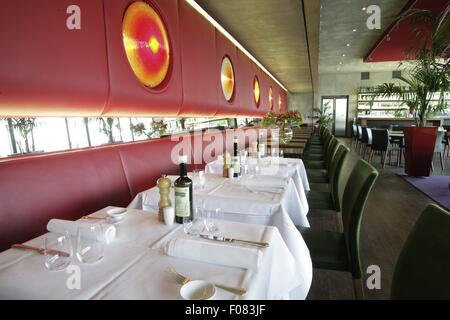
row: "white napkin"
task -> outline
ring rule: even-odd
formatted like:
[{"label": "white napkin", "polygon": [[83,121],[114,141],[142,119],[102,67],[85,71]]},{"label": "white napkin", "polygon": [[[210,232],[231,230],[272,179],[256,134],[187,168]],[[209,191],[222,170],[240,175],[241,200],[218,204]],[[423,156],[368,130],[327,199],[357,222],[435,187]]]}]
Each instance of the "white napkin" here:
[{"label": "white napkin", "polygon": [[274,176],[262,175],[258,175],[260,176],[256,176],[242,177],[240,181],[241,185],[251,187],[274,188],[285,188],[288,184],[288,179],[286,178]]},{"label": "white napkin", "polygon": [[[70,236],[77,236],[78,227],[79,223],[83,223],[81,222],[72,221],[57,219],[51,219],[47,225],[47,230],[50,232],[61,233],[68,232]],[[116,229],[114,225],[106,224],[101,224],[102,228],[102,235],[99,240],[107,243],[111,243],[115,239],[116,233]]]},{"label": "white napkin", "polygon": [[255,248],[250,248],[224,244],[180,238],[175,238],[168,242],[165,248],[165,254],[175,257],[194,260],[209,263],[233,267],[243,268],[253,270],[257,270],[262,260],[262,252]]}]

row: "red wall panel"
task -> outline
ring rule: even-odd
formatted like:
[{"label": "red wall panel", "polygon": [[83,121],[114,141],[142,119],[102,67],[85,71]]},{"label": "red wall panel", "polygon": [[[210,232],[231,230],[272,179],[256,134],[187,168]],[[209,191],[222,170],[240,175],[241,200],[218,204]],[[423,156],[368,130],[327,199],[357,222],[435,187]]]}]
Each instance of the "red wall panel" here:
[{"label": "red wall panel", "polygon": [[[218,111],[216,114],[217,117],[222,116],[228,116],[233,117],[238,115],[240,106],[240,97],[238,93],[236,88],[241,85],[240,80],[237,76],[237,49],[233,43],[232,43],[224,36],[218,31],[216,29],[216,74],[215,79],[210,81],[215,81],[216,85],[216,89],[218,94]],[[235,79],[235,91],[232,100],[229,102],[225,99],[222,91],[221,82],[221,67],[223,59],[226,55],[229,57],[232,63],[234,71]]]},{"label": "red wall panel", "polygon": [[267,75],[266,73],[261,70],[260,71],[259,76],[261,87],[261,100],[260,109],[263,115],[267,114],[270,110],[269,103],[269,89],[271,85],[270,79]]},{"label": "red wall panel", "polygon": [[179,0],[180,36],[183,86],[183,100],[181,109],[179,115],[184,117],[191,116],[213,116],[218,112],[216,82],[212,80],[217,77],[216,68],[216,51],[215,28],[202,16],[184,0]]},{"label": "red wall panel", "polygon": [[237,77],[239,80],[239,84],[237,88],[237,94],[239,95],[240,103],[239,116],[259,116],[261,113],[259,109],[256,105],[254,98],[254,91],[253,84],[257,69],[255,65],[245,54],[238,50],[237,53],[237,65],[236,69]]},{"label": "red wall panel", "polygon": [[[17,0],[13,1],[0,1],[0,115],[5,116],[69,116],[73,115],[92,116],[99,116],[107,100],[108,90],[108,74],[106,56],[106,47],[103,8],[103,0],[79,0],[75,1],[63,0]],[[66,25],[66,21],[70,14],[66,13],[68,6],[77,4],[81,10],[81,30],[69,30]]]},{"label": "red wall panel", "polygon": [[182,96],[182,90],[180,50],[178,7],[178,0],[146,1],[160,14],[169,35],[171,58],[171,65],[166,79],[158,88],[151,89],[143,86],[133,72],[128,62],[124,48],[122,36],[122,20],[128,6],[135,1],[132,0],[104,0],[105,10],[106,33],[108,46],[108,57],[110,76],[110,97],[103,114],[109,116],[176,116],[179,112]]}]

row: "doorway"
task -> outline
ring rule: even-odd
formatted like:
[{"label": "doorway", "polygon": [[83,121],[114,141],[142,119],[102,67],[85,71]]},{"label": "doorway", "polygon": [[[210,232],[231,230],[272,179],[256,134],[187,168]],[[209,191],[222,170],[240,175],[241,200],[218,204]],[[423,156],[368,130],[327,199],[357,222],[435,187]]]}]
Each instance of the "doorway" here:
[{"label": "doorway", "polygon": [[344,137],[346,136],[347,129],[348,115],[348,106],[349,96],[322,96],[321,103],[322,108],[329,109],[332,113],[333,121],[333,125],[332,129],[335,136]]}]

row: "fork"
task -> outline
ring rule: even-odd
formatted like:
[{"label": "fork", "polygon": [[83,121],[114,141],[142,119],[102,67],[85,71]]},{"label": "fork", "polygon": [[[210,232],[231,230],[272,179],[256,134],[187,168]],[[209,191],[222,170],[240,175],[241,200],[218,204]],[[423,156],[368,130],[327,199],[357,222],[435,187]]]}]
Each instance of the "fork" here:
[{"label": "fork", "polygon": [[[167,268],[167,272],[174,278],[176,282],[183,285],[191,281],[191,279],[187,277],[182,275],[171,268]],[[244,288],[235,288],[229,287],[214,283],[215,286],[239,296],[244,296],[247,292],[248,291]]]}]

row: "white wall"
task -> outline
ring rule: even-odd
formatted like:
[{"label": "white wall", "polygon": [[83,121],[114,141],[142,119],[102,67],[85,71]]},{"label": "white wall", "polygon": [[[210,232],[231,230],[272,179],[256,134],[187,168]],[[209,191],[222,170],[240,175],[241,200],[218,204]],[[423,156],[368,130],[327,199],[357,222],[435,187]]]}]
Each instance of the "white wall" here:
[{"label": "white wall", "polygon": [[305,119],[305,123],[312,124],[312,120],[313,98],[313,94],[312,92],[310,93],[305,93],[293,94],[289,93],[288,100],[288,109],[291,110],[297,110],[304,115]]},{"label": "white wall", "polygon": [[[349,134],[351,125],[350,124],[353,119],[356,115],[357,101],[357,94],[361,86],[365,86],[369,87],[378,85],[387,82],[399,83],[397,79],[392,79],[392,71],[387,72],[370,72],[370,80],[361,80],[361,73],[345,73],[323,74],[319,74],[319,85],[315,93],[314,101],[315,107],[320,107],[321,99],[322,96],[331,96],[342,95],[349,96],[349,101],[347,133]],[[299,94],[289,94],[289,109],[299,109],[306,117],[311,116],[312,95],[303,93]],[[311,123],[311,118],[306,118],[307,122]]]}]

